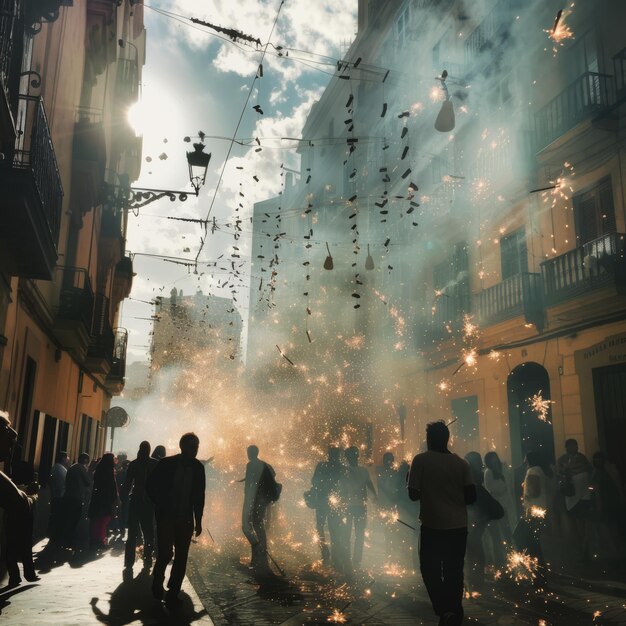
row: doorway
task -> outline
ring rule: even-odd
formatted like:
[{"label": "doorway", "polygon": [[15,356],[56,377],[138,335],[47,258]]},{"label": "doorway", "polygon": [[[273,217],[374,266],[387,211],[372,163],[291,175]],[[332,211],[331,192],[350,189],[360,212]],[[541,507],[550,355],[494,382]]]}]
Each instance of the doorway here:
[{"label": "doorway", "polygon": [[512,462],[514,468],[521,466],[526,453],[531,450],[542,452],[545,461],[553,463],[555,459],[554,434],[552,423],[550,384],[549,376],[545,368],[537,363],[529,362],[520,365],[512,370],[507,379],[507,388],[509,421],[511,442]]},{"label": "doorway", "polygon": [[608,459],[618,467],[622,480],[626,477],[626,461],[624,457],[623,445],[626,440],[626,363],[617,365],[597,368],[592,369],[595,404],[600,448],[606,453]]}]

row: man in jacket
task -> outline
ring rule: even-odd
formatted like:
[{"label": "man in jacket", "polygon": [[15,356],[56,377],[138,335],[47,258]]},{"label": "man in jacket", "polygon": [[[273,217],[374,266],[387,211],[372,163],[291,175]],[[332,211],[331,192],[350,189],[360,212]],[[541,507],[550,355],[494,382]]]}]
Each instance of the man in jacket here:
[{"label": "man in jacket", "polygon": [[87,502],[92,484],[92,478],[88,469],[90,458],[87,453],[81,453],[78,458],[78,461],[69,468],[66,475],[65,488],[62,505],[63,511],[63,536],[62,538],[64,547],[69,548],[74,547],[76,530],[83,514],[83,510]]},{"label": "man in jacket", "polygon": [[192,535],[199,536],[202,531],[202,520],[205,496],[205,474],[203,465],[196,458],[199,446],[199,438],[193,433],[186,433],[181,438],[179,444],[181,453],[171,457],[166,457],[159,461],[147,479],[146,487],[148,496],[154,503],[156,521],[158,554],[153,573],[152,591],[155,598],[162,599],[164,594],[163,585],[167,565],[174,555],[174,560],[169,578],[166,605],[176,608],[180,603],[178,596],[185,573],[188,554]]},{"label": "man in jacket", "polygon": [[128,517],[128,534],[125,551],[125,567],[132,567],[135,560],[137,537],[140,527],[143,537],[143,556],[144,562],[147,566],[151,565],[154,542],[154,507],[152,501],[147,497],[146,488],[147,479],[158,463],[158,460],[150,457],[151,444],[144,440],[139,447],[137,458],[130,463],[126,472],[126,476],[121,489],[122,500],[128,498],[129,502]]},{"label": "man in jacket", "polygon": [[448,450],[449,430],[443,420],[427,424],[426,434],[428,451],[414,457],[408,477],[408,496],[414,501],[420,500],[420,567],[423,579],[435,613],[440,617],[439,626],[459,626],[463,621],[462,597],[463,593],[463,572],[468,530],[468,518],[466,506],[476,501],[476,490],[468,462]]}]

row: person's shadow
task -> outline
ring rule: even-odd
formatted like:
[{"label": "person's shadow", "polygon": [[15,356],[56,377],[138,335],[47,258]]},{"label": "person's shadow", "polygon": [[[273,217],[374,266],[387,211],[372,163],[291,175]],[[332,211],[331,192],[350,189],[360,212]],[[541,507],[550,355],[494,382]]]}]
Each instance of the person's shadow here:
[{"label": "person's shadow", "polygon": [[207,614],[206,610],[195,611],[191,598],[182,591],[179,595],[181,602],[180,606],[173,610],[166,609],[162,603],[155,600],[151,592],[151,578],[149,569],[144,567],[134,579],[132,569],[124,569],[122,583],[113,591],[109,600],[109,613],[105,613],[98,606],[99,598],[93,597],[90,602],[94,614],[101,623],[111,626],[124,626],[139,620],[144,624],[169,626],[174,623],[178,626],[188,626]]}]

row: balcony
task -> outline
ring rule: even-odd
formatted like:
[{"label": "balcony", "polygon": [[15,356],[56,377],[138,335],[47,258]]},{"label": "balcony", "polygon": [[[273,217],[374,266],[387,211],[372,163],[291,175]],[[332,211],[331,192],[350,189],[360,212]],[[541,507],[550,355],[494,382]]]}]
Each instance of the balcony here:
[{"label": "balcony", "polygon": [[72,172],[72,209],[78,214],[82,215],[98,204],[105,176],[106,158],[106,142],[103,121],[103,115],[101,110],[82,107],[77,110],[74,130]]},{"label": "balcony", "polygon": [[545,301],[547,305],[554,305],[604,287],[615,286],[619,293],[624,293],[626,285],[626,235],[621,233],[611,233],[542,263],[541,267],[543,279]]},{"label": "balcony", "polygon": [[117,60],[117,66],[115,92],[118,99],[123,104],[127,106],[136,102],[139,96],[139,70],[137,53],[135,51],[134,58],[121,58]]},{"label": "balcony", "polygon": [[82,268],[60,267],[57,270],[57,278],[61,286],[54,324],[54,331],[63,348],[70,350],[81,360],[85,357],[89,343],[92,324],[94,305],[94,297],[87,271]]},{"label": "balcony", "polygon": [[612,76],[591,72],[585,72],[542,108],[535,113],[535,152],[539,152],[562,135],[586,119],[592,119],[606,110],[612,101]]},{"label": "balcony", "polygon": [[52,278],[57,258],[56,244],[58,240],[61,217],[63,193],[62,185],[48,123],[42,100],[36,97],[20,96],[17,122],[18,136],[14,158],[5,165],[0,165],[0,185],[3,191],[2,203],[0,207],[0,231],[12,233],[5,243],[16,262],[16,275],[48,280]]},{"label": "balcony", "polygon": [[541,333],[543,326],[544,312],[543,308],[541,275],[537,273],[520,273],[504,280],[497,284],[475,295],[475,307],[480,325],[484,327],[523,315],[527,323],[533,323]]},{"label": "balcony", "polygon": [[113,395],[119,395],[123,389],[125,381],[126,356],[128,339],[128,332],[126,329],[118,328],[115,331],[115,335],[112,364],[108,375],[105,382],[108,391]]},{"label": "balcony", "polygon": [[109,299],[102,294],[96,294],[93,319],[89,341],[87,356],[85,363],[86,367],[94,373],[103,374],[108,374],[111,368],[113,360],[114,336],[110,321],[110,312]]}]

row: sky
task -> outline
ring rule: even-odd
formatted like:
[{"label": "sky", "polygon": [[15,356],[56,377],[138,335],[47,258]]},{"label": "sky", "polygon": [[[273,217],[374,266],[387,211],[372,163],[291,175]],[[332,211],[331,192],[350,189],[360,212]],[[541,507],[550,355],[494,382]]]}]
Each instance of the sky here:
[{"label": "sky", "polygon": [[[173,286],[189,295],[201,288],[203,292],[230,298],[230,290],[217,288],[218,274],[210,275],[210,267],[199,265],[197,275],[188,267],[144,255],[152,254],[195,259],[204,233],[200,225],[166,218],[171,217],[205,219],[208,213],[224,229],[240,200],[243,204],[242,217],[250,217],[254,202],[277,195],[281,188],[280,164],[297,169],[298,161],[293,142],[281,141],[279,137],[299,137],[307,115],[333,73],[335,61],[355,37],[357,28],[357,0],[343,2],[294,0],[281,4],[280,0],[213,0],[200,3],[195,0],[153,0],[145,5],[145,26],[147,33],[146,63],[143,69],[141,101],[129,112],[131,121],[143,136],[142,174],[133,186],[177,190],[190,190],[185,152],[192,146],[184,140],[185,136],[196,142],[199,130],[206,133],[206,151],[212,154],[206,182],[198,198],[191,197],[184,203],[165,198],[139,209],[128,217],[127,250],[134,254],[134,279],[131,297],[123,303],[119,325],[130,330],[128,363],[147,360],[153,309],[148,303],[158,295],[168,297]],[[208,235],[198,262],[210,262],[232,251],[233,236],[219,231]],[[235,44],[222,34],[188,21],[192,17],[227,28],[234,28],[262,42],[262,46]],[[248,225],[237,244],[242,258],[241,272],[246,275],[252,230]],[[241,115],[237,138],[258,138],[262,145],[233,145],[229,160],[225,159]],[[246,321],[248,293],[247,282],[236,296],[238,309]],[[271,32],[271,43],[264,58],[262,54]],[[258,76],[262,58],[263,76]],[[258,105],[263,115],[252,109]]]}]

